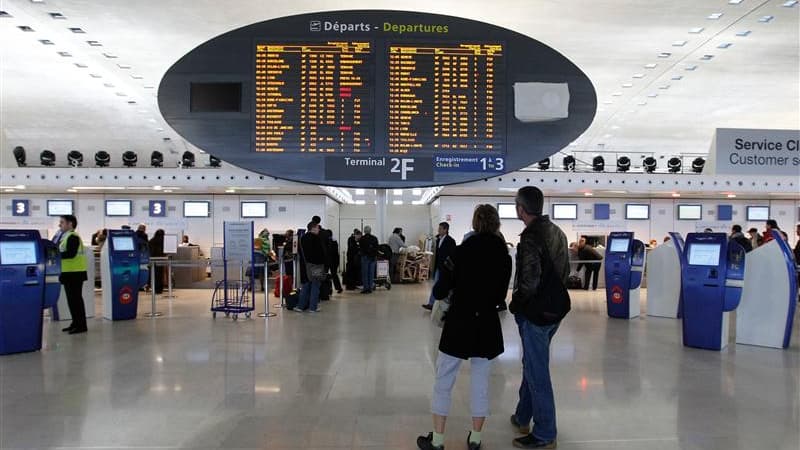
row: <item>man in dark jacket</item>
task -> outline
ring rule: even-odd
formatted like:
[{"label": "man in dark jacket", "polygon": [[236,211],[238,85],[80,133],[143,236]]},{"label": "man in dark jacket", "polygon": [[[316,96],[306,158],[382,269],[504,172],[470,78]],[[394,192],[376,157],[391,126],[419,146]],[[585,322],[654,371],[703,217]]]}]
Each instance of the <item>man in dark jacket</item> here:
[{"label": "man in dark jacket", "polygon": [[308,308],[311,312],[319,312],[318,308],[321,279],[313,279],[310,267],[315,265],[324,267],[325,263],[325,253],[319,233],[320,227],[318,223],[310,222],[307,227],[307,231],[303,236],[300,241],[302,256],[302,264],[305,264],[305,270],[301,270],[301,279],[302,285],[297,306],[293,311],[301,312]]},{"label": "man in dark jacket", "polygon": [[378,240],[371,232],[371,226],[365,226],[363,235],[359,241],[359,248],[361,259],[362,287],[361,294],[371,294],[375,287],[375,282],[374,282],[379,242]]},{"label": "man in dark jacket", "polygon": [[[539,300],[539,290],[546,276],[558,277],[565,285],[569,275],[569,263],[567,239],[563,232],[542,213],[544,199],[541,191],[535,187],[529,186],[519,189],[516,199],[517,215],[526,225],[517,248],[517,259],[514,286],[510,308],[518,324],[523,350],[523,378],[520,390],[520,397],[515,413],[510,419],[517,430],[530,434],[514,440],[513,445],[519,448],[556,448],[557,429],[554,398],[549,368],[550,343],[560,324],[537,325],[529,312]],[[533,428],[528,429],[532,420]]]},{"label": "man in dark jacket", "polygon": [[[592,281],[592,289],[595,290],[597,289],[599,274],[601,266],[601,262],[585,262],[581,264],[585,270],[583,287],[584,291],[589,289],[590,278]],[[582,261],[600,261],[604,258],[591,244],[587,243],[587,238],[583,235],[579,241],[578,252],[578,258]],[[578,270],[580,270],[580,266],[579,264]]]},{"label": "man in dark jacket", "polygon": [[[444,261],[453,256],[456,248],[456,243],[454,239],[449,236],[449,223],[445,222],[441,222],[438,227],[438,231],[436,243],[434,271],[434,286],[440,275],[440,268],[443,267]],[[427,304],[422,305],[422,307],[428,310],[432,310],[433,305],[436,300],[432,290]]]},{"label": "man in dark jacket", "polygon": [[746,252],[750,252],[753,248],[751,242],[742,232],[742,228],[739,224],[732,225],[731,234],[729,239],[738,243],[744,248]]},{"label": "man in dark jacket", "polygon": [[361,282],[360,257],[360,252],[359,241],[363,233],[358,229],[354,229],[353,233],[348,239],[347,246],[345,274],[345,285],[347,290],[355,290]]}]

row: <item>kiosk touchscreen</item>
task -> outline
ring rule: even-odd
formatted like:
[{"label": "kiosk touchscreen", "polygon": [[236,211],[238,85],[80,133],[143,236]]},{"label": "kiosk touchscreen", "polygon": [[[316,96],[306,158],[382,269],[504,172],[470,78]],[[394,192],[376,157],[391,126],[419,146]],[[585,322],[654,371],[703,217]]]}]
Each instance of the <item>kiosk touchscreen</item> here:
[{"label": "kiosk touchscreen", "polygon": [[605,277],[608,315],[613,318],[621,318],[628,319],[638,317],[640,313],[640,289],[645,263],[645,247],[642,241],[634,239],[633,232],[613,232],[608,236],[605,262]]},{"label": "kiosk touchscreen", "polygon": [[685,263],[682,269],[682,283],[683,303],[682,307],[683,325],[683,341],[685,346],[715,350],[721,350],[727,345],[729,332],[729,313],[738,306],[741,296],[745,270],[745,249],[734,241],[728,241],[728,236],[723,233],[689,233],[686,240]]},{"label": "kiosk touchscreen", "polygon": [[777,231],[771,230],[774,239],[747,254],[748,262],[745,272],[745,283],[740,304],[737,310],[736,321],[737,330],[736,343],[786,349],[790,343],[797,300],[798,291],[796,265],[792,258],[792,251]]},{"label": "kiosk touchscreen", "polygon": [[647,258],[647,316],[675,318],[680,318],[681,288],[681,277],[684,243],[679,233],[670,233],[670,240],[650,251]]},{"label": "kiosk touchscreen", "polygon": [[142,251],[142,246],[146,247],[146,243],[142,243],[132,230],[109,230],[107,240],[101,252],[101,265],[102,295],[104,307],[104,318],[112,320],[128,320],[136,318],[138,306],[138,290],[147,282],[147,270],[142,268],[142,259],[149,260],[149,255]]},{"label": "kiosk touchscreen", "polygon": [[42,313],[45,297],[45,273],[44,254],[39,232],[31,230],[0,230],[0,354],[8,354],[35,351],[41,349],[42,337]]}]

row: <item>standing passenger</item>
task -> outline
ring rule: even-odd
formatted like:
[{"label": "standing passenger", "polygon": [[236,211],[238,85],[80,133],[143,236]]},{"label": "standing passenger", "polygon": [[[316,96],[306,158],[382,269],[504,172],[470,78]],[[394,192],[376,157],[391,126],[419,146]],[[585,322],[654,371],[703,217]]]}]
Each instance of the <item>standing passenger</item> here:
[{"label": "standing passenger", "polygon": [[346,258],[345,279],[345,286],[347,290],[355,290],[360,283],[361,278],[360,265],[360,249],[359,242],[362,235],[361,231],[358,229],[354,229],[353,234],[348,238]]},{"label": "standing passenger", "polygon": [[[446,298],[452,291],[450,308],[444,322],[436,365],[436,377],[431,408],[433,416],[433,432],[417,439],[418,448],[425,450],[443,450],[446,419],[450,412],[451,394],[462,360],[470,359],[470,369],[472,430],[467,439],[469,450],[476,450],[481,448],[481,432],[485,419],[489,414],[489,378],[492,360],[504,351],[501,323],[496,308],[498,304],[504,303],[511,274],[511,259],[504,241],[499,234],[500,220],[496,208],[486,203],[477,207],[474,213],[472,224],[475,234],[456,248],[448,264],[440,268],[440,276],[433,290],[436,299]],[[485,264],[475,264],[479,259]]]},{"label": "standing passenger", "polygon": [[302,258],[305,263],[305,270],[301,270],[301,279],[302,285],[297,306],[293,311],[300,312],[308,308],[311,312],[319,312],[318,306],[320,289],[322,278],[317,278],[311,266],[325,266],[325,260],[324,252],[319,234],[320,230],[319,224],[312,222],[308,224],[307,231],[301,239]]},{"label": "standing passenger", "polygon": [[87,279],[87,261],[82,240],[75,230],[77,226],[77,218],[73,215],[60,216],[59,227],[60,232],[58,246],[61,258],[61,273],[59,280],[64,288],[72,321],[70,326],[61,330],[70,334],[87,333],[86,313],[82,293],[82,285]]},{"label": "standing passenger", "polygon": [[[453,253],[456,247],[455,240],[449,236],[449,223],[445,222],[441,222],[439,225],[436,243],[434,274],[434,284],[438,280],[439,270],[442,265]],[[432,291],[428,303],[421,306],[428,310],[432,309],[435,299]]]},{"label": "standing passenger", "polygon": [[395,283],[399,282],[397,269],[397,265],[400,254],[400,249],[405,246],[402,234],[402,228],[397,228],[393,229],[393,234],[389,237],[388,244],[393,252],[390,261],[390,277],[392,282]]},{"label": "standing passenger", "polygon": [[359,241],[359,245],[361,260],[362,286],[361,294],[371,294],[375,288],[374,282],[379,242],[377,238],[371,234],[371,226],[365,226],[363,235]]},{"label": "standing passenger", "polygon": [[[543,195],[538,188],[529,186],[519,189],[516,199],[517,216],[525,223],[526,229],[522,232],[518,248],[515,280],[510,308],[518,325],[523,349],[523,377],[519,392],[519,401],[511,421],[515,428],[526,435],[513,441],[513,445],[518,448],[539,448],[556,449],[557,430],[555,404],[549,367],[550,344],[561,322],[543,325],[537,324],[542,322],[535,312],[540,304],[539,291],[545,277],[556,277],[566,285],[569,274],[568,249],[566,235],[542,213]],[[532,420],[533,427],[529,428]]]},{"label": "standing passenger", "polygon": [[[164,237],[165,233],[163,229],[158,229],[148,243],[149,253],[150,251],[150,257],[162,257],[166,256],[164,249]],[[152,267],[154,271],[155,285],[152,287],[157,295],[163,293],[164,279],[164,266],[153,264]]]}]

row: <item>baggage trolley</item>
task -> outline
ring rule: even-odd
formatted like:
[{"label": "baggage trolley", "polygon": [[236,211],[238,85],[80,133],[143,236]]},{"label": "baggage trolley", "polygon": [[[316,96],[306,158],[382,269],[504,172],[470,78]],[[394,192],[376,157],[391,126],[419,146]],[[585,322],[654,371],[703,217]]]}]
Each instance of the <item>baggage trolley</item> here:
[{"label": "baggage trolley", "polygon": [[238,314],[244,314],[246,318],[250,318],[255,307],[251,299],[251,285],[249,281],[226,280],[219,280],[216,285],[212,298],[211,311],[214,319],[218,312],[224,313],[226,317],[232,316],[233,320],[238,320]]}]

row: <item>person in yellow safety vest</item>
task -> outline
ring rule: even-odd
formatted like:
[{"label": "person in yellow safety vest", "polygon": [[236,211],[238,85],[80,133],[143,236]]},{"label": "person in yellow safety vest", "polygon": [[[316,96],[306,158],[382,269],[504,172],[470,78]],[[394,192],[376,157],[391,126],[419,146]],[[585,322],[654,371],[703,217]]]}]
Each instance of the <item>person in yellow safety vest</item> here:
[{"label": "person in yellow safety vest", "polygon": [[82,285],[87,279],[87,261],[82,240],[75,230],[77,226],[77,218],[73,215],[62,215],[59,224],[60,235],[57,243],[61,257],[61,274],[59,280],[64,288],[73,324],[62,330],[71,334],[87,333],[86,316],[84,302],[82,295]]}]

